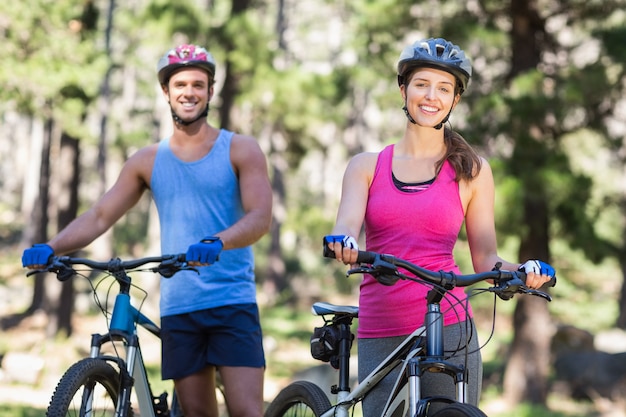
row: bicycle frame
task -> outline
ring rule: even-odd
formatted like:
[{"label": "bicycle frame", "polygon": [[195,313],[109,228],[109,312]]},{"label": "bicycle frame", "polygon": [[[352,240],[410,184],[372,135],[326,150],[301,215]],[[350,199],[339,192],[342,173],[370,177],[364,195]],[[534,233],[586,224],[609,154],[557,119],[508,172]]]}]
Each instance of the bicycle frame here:
[{"label": "bicycle frame", "polygon": [[[91,416],[95,406],[100,407],[99,400],[104,398],[105,406],[115,404],[115,417],[127,417],[137,411],[143,417],[182,417],[182,411],[178,403],[175,390],[172,394],[171,407],[168,407],[168,391],[154,397],[149,381],[139,341],[138,328],[141,327],[161,339],[161,328],[131,304],[130,292],[132,287],[130,273],[142,270],[158,273],[167,278],[182,270],[195,270],[185,262],[185,254],[179,254],[148,257],[123,261],[117,257],[105,262],[65,256],[52,256],[45,268],[27,273],[27,276],[39,272],[54,272],[60,281],[65,281],[76,275],[87,276],[74,269],[73,265],[84,265],[92,271],[100,271],[108,277],[113,277],[120,287],[114,301],[107,332],[103,334],[92,333],[89,356],[71,365],[59,382],[53,394],[48,409],[55,415],[65,415],[69,408],[80,407],[80,415]],[[96,294],[96,304],[108,318],[107,307],[102,306]],[[103,346],[109,342],[113,350],[112,354],[103,353]],[[94,396],[94,390],[103,391],[103,396]],[[159,265],[139,269],[150,263]],[[131,408],[131,401],[137,405],[137,409]],[[98,284],[91,286],[94,293]],[[133,388],[135,393],[131,399]]]},{"label": "bicycle frame", "polygon": [[[374,387],[381,385],[382,378],[391,378],[393,372],[399,372],[390,382],[390,389],[385,403],[377,417],[423,417],[427,415],[448,416],[487,417],[478,407],[468,402],[468,388],[470,381],[466,363],[454,356],[464,350],[465,362],[469,361],[468,355],[474,329],[469,326],[460,332],[463,338],[449,357],[444,349],[444,336],[443,315],[440,304],[444,296],[456,287],[466,287],[485,281],[491,282],[490,287],[475,290],[480,293],[493,293],[503,300],[509,300],[517,293],[539,296],[551,302],[549,293],[525,286],[526,272],[519,270],[502,270],[500,261],[490,271],[461,275],[451,271],[432,271],[392,255],[358,250],[356,265],[347,274],[369,274],[383,285],[391,286],[401,279],[429,285],[430,289],[425,297],[427,308],[422,326],[411,333],[351,391],[349,377],[349,365],[350,351],[354,336],[350,329],[353,319],[358,318],[358,306],[338,306],[326,303],[315,303],[312,309],[314,314],[320,316],[332,316],[332,319],[324,317],[324,327],[315,329],[311,338],[311,353],[313,358],[329,363],[340,372],[338,385],[332,385],[330,392],[338,397],[333,405],[325,391],[312,381],[294,381],[282,389],[266,410],[266,417],[296,417],[302,415],[313,415],[319,417],[347,417],[355,405],[371,394]],[[453,379],[455,391],[439,385],[429,388],[428,396],[422,396],[422,377],[427,373],[444,374]],[[324,238],[324,257],[335,258],[335,253]],[[458,306],[466,311],[467,306],[462,306],[467,300],[453,296]],[[552,276],[544,285],[553,287],[556,283],[556,277]],[[430,407],[437,402],[438,407]]]},{"label": "bicycle frame", "polygon": [[[364,397],[385,377],[397,367],[402,366],[380,417],[405,416],[408,410],[410,416],[423,416],[430,401],[466,402],[467,381],[465,368],[445,361],[443,355],[443,316],[436,300],[428,303],[425,325],[415,330],[365,378],[351,391],[347,383],[349,370],[347,366],[350,347],[344,338],[340,347],[339,386],[336,392],[337,396],[337,403],[320,417],[348,417],[351,408]],[[455,399],[444,397],[421,397],[421,377],[424,372],[444,372],[453,378],[457,390]],[[339,326],[346,326],[349,334],[349,324],[343,323]]]},{"label": "bicycle frame", "polygon": [[[103,335],[99,334],[92,334],[90,358],[99,358],[117,363],[120,370],[121,380],[121,388],[115,416],[124,417],[129,413],[127,407],[130,402],[130,394],[134,387],[140,416],[156,417],[155,408],[160,406],[167,411],[167,403],[160,405],[168,399],[161,396],[155,405],[153,394],[149,382],[142,355],[137,332],[137,324],[160,338],[160,328],[150,319],[131,305],[128,292],[130,285],[121,285],[121,291],[116,297],[113,309],[109,332]],[[125,360],[117,357],[107,356],[101,356],[101,349],[104,343],[122,340],[126,348],[126,355]],[[172,412],[171,416],[175,417],[176,413]]]}]

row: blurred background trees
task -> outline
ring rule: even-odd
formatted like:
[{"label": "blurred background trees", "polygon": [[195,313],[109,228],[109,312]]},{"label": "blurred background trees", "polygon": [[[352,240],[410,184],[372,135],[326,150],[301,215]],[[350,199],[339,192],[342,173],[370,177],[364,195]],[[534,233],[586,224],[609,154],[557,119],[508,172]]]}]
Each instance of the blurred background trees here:
[{"label": "blurred background trees", "polygon": [[[451,119],[452,128],[462,133],[492,164],[497,183],[497,225],[502,254],[509,259],[541,258],[552,263],[559,273],[555,304],[520,296],[513,313],[514,336],[509,351],[503,386],[509,400],[546,403],[550,342],[557,323],[573,323],[584,328],[626,328],[626,223],[626,68],[626,2],[622,0],[510,0],[506,1],[360,0],[345,1],[267,0],[128,0],[120,3],[113,0],[33,0],[0,4],[0,33],[3,60],[0,70],[0,193],[1,251],[21,275],[18,258],[23,248],[46,240],[101,195],[112,182],[124,160],[138,148],[168,135],[172,123],[156,79],[156,61],[166,50],[182,42],[204,44],[216,57],[218,83],[209,118],[213,125],[256,136],[268,156],[275,198],[272,232],[256,246],[261,301],[267,305],[290,304],[298,308],[331,289],[354,295],[357,287],[343,278],[345,270],[321,260],[321,237],[332,229],[344,168],[349,157],[362,150],[376,150],[400,137],[405,122],[395,76],[395,63],[403,45],[424,37],[445,37],[464,48],[473,61],[474,73],[469,88]],[[109,233],[88,248],[98,257],[158,251],[158,230],[148,196]],[[70,334],[74,291],[71,281],[62,284],[36,277],[31,305],[22,315],[44,310],[50,317],[49,335]],[[590,321],[580,324],[563,298],[580,304]],[[457,249],[462,270],[471,271],[463,240]],[[524,366],[533,358],[537,367]]]}]

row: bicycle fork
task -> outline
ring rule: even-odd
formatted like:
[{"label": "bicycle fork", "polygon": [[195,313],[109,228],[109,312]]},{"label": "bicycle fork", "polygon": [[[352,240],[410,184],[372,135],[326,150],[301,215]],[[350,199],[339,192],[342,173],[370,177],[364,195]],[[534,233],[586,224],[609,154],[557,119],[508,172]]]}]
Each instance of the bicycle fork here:
[{"label": "bicycle fork", "polygon": [[455,400],[442,396],[421,399],[421,378],[426,372],[439,373],[444,373],[453,378],[456,389],[456,402],[465,403],[467,399],[467,373],[465,367],[444,360],[443,316],[438,303],[429,303],[424,325],[426,330],[426,355],[409,358],[407,369],[409,389],[409,406],[410,416],[419,417],[425,416],[429,403],[434,400],[451,403]]},{"label": "bicycle fork", "polygon": [[[90,358],[100,358],[116,363],[120,371],[120,387],[115,415],[117,417],[127,417],[131,409],[131,393],[134,387],[136,393],[140,414],[147,417],[153,417],[167,411],[167,401],[166,397],[153,398],[148,380],[139,343],[139,339],[134,325],[135,321],[146,324],[148,330],[154,332],[151,326],[156,326],[133,307],[130,303],[130,298],[128,294],[123,293],[117,295],[110,325],[109,333],[103,335],[99,334],[92,334]],[[116,341],[124,341],[126,349],[125,360],[117,356],[105,357],[101,356],[101,347],[108,342],[114,343]]]}]

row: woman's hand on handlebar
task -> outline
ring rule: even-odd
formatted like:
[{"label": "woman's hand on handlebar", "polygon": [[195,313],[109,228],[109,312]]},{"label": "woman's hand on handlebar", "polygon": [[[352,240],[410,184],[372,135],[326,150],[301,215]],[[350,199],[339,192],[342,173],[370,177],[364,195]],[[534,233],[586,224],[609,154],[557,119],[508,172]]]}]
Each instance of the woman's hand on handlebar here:
[{"label": "woman's hand on handlebar", "polygon": [[556,274],[554,268],[550,265],[539,260],[528,260],[517,269],[524,272],[527,274],[525,283],[528,288],[537,289],[541,287],[552,279],[556,284]]},{"label": "woman's hand on handlebar", "polygon": [[357,258],[359,249],[355,237],[344,235],[328,235],[324,237],[324,246],[334,253],[334,257],[339,261],[347,265],[353,265],[357,263]]}]

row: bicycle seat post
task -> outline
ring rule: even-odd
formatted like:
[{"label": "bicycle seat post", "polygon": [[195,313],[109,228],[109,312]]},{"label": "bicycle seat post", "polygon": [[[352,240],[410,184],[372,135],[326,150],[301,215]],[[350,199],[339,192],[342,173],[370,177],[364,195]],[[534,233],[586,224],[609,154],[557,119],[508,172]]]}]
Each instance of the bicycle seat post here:
[{"label": "bicycle seat post", "polygon": [[340,338],[338,360],[339,358],[339,385],[337,388],[338,393],[343,392],[350,393],[349,377],[350,379],[349,371],[350,373],[349,365],[352,334],[351,333],[350,324],[343,322],[340,325]]}]

